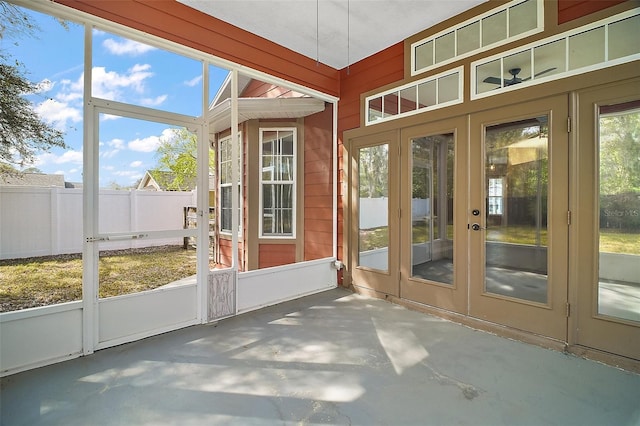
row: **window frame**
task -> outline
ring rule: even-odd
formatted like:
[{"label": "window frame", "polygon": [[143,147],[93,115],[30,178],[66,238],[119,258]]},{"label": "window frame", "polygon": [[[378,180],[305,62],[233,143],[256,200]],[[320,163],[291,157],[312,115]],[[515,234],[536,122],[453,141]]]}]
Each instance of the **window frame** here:
[{"label": "window frame", "polygon": [[[259,239],[284,239],[291,240],[296,239],[297,207],[297,184],[298,178],[297,174],[298,170],[298,131],[297,127],[260,127],[259,130],[259,194]],[[263,177],[263,162],[264,158],[263,151],[264,136],[265,132],[291,132],[293,136],[292,173],[293,180],[265,180]],[[264,188],[265,184],[274,185],[291,185],[292,200],[291,209],[291,234],[265,234],[264,223]],[[282,156],[281,152],[277,155]]]},{"label": "window frame", "polygon": [[[230,236],[232,235],[232,230],[223,228],[223,224],[224,222],[222,218],[223,212],[223,188],[234,187],[232,182],[223,182],[223,176],[222,172],[223,168],[222,155],[222,146],[227,143],[231,144],[233,136],[229,135],[219,139],[217,148],[219,177],[218,180],[218,190],[219,188],[218,203],[219,207],[218,211],[219,229],[220,234]],[[239,197],[238,210],[239,208],[238,229],[238,235],[240,238],[243,234],[243,175],[242,166],[243,162],[242,151],[242,132],[238,132],[238,141],[240,141],[238,153],[239,169],[238,184]],[[230,166],[232,166],[231,154],[228,159],[223,162],[228,164]],[[232,213],[232,206],[227,209]]]},{"label": "window frame", "polygon": [[[506,28],[508,33],[509,23],[509,11],[516,6],[528,0],[514,0],[510,2],[497,7],[439,32],[435,34],[421,39],[415,42],[410,45],[410,62],[411,76],[415,76],[440,67],[450,64],[459,60],[463,59],[530,36],[544,31],[545,26],[544,17],[544,0],[532,0],[536,2],[536,27],[512,36],[507,33],[507,37],[489,44],[481,45],[477,48],[461,54],[457,55],[457,31],[479,22],[479,36],[482,37],[482,21],[485,19],[503,12],[507,13],[506,22]],[[417,69],[416,49],[423,45],[432,42],[435,49],[436,40],[450,34],[454,35],[454,56],[440,62],[435,62],[435,51],[433,53],[433,64]]]}]

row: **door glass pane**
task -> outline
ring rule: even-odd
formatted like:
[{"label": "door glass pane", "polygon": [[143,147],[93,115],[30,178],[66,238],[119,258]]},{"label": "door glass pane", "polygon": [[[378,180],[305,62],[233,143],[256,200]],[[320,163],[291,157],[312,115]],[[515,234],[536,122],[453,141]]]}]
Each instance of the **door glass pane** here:
[{"label": "door glass pane", "polygon": [[640,321],[640,100],[629,104],[604,107],[600,108],[599,130],[599,268],[598,313],[628,320]]},{"label": "door glass pane", "polygon": [[453,284],[453,176],[454,154],[454,135],[452,133],[412,139],[412,168],[411,183],[412,199],[411,276],[449,284]]},{"label": "door glass pane", "polygon": [[485,162],[486,228],[485,251],[486,255],[485,284],[487,292],[542,303],[547,303],[547,206],[548,172],[548,121],[546,115],[538,118],[488,127],[485,132]]},{"label": "door glass pane", "polygon": [[388,143],[359,149],[358,159],[359,181],[358,187],[359,199],[359,238],[358,242],[359,254],[359,265],[384,271],[388,271],[388,248],[389,234],[388,227],[389,223],[388,218]]}]

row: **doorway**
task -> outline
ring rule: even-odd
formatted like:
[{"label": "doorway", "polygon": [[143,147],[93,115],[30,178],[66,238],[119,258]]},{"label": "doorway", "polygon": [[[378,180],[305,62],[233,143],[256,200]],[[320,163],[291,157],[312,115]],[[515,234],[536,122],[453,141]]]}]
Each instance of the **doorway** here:
[{"label": "doorway", "polygon": [[[567,95],[519,104],[517,109],[505,107],[472,115],[438,121],[350,141],[351,179],[351,242],[351,277],[354,286],[554,339],[567,341],[568,171]],[[383,190],[372,193],[376,179]]]}]

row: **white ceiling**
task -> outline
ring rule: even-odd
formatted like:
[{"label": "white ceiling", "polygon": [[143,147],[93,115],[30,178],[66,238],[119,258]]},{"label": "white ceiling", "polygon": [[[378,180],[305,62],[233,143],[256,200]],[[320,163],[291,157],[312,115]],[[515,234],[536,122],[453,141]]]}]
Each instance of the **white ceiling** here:
[{"label": "white ceiling", "polygon": [[403,40],[408,37],[486,1],[482,0],[177,0],[182,3],[295,51],[337,69],[343,68]]}]

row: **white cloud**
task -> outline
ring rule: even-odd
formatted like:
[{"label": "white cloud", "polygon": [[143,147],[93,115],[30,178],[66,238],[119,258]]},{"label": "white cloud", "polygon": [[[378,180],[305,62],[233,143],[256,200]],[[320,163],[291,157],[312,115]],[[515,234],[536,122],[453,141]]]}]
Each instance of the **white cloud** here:
[{"label": "white cloud", "polygon": [[[111,149],[101,150],[100,153],[100,157],[107,159],[112,158],[116,155],[122,150],[125,149],[125,141],[119,138],[115,138],[110,141],[106,142],[106,144]],[[101,142],[100,141],[100,145],[104,147],[105,143]]]},{"label": "white cloud", "polygon": [[43,80],[39,82],[35,85],[36,89],[35,93],[40,93],[47,92],[51,90],[52,90],[55,85],[55,83],[48,79],[43,79]]},{"label": "white cloud", "polygon": [[123,149],[125,146],[125,141],[121,139],[117,138],[115,138],[108,142],[107,143],[107,144],[115,149]]},{"label": "white cloud", "polygon": [[136,168],[141,167],[143,163],[141,162],[143,161],[133,161],[130,165],[130,167],[132,167]]},{"label": "white cloud", "polygon": [[170,140],[176,137],[174,130],[169,128],[163,130],[160,136],[149,136],[145,138],[138,138],[129,142],[127,145],[130,150],[140,152],[152,152],[156,150],[163,140]]},{"label": "white cloud", "polygon": [[128,91],[132,90],[137,93],[143,93],[145,86],[145,80],[154,75],[150,70],[151,66],[147,64],[136,64],[125,73],[121,74],[114,71],[107,71],[105,67],[93,67],[93,75],[92,88],[93,96],[111,100],[122,100],[124,96],[124,90]]},{"label": "white cloud", "polygon": [[197,85],[202,80],[202,76],[200,75],[199,75],[190,80],[185,81],[183,82],[186,86],[193,87]]},{"label": "white cloud", "polygon": [[154,47],[138,42],[131,40],[127,40],[117,41],[110,38],[103,41],[103,46],[112,54],[120,56],[121,55],[137,56],[145,53],[150,51],[157,50]]},{"label": "white cloud", "polygon": [[133,151],[142,152],[152,152],[156,150],[160,144],[160,138],[157,136],[151,136],[144,138],[138,138],[129,142],[128,144],[128,148]]},{"label": "white cloud", "polygon": [[49,153],[45,153],[38,155],[36,160],[34,164],[38,166],[49,164],[64,164],[69,163],[78,165],[82,165],[83,161],[83,155],[82,151],[69,150],[60,155]]},{"label": "white cloud", "polygon": [[56,171],[52,174],[59,175],[64,175],[65,173],[64,171],[60,170]]},{"label": "white cloud", "polygon": [[141,101],[142,105],[147,106],[157,106],[162,104],[167,99],[168,95],[164,94],[166,95],[161,95],[155,98],[142,98]]},{"label": "white cloud", "polygon": [[35,106],[34,110],[44,121],[60,130],[65,130],[66,126],[69,121],[76,123],[82,121],[82,115],[80,109],[70,106],[67,102],[63,102],[53,99],[48,99]]}]

